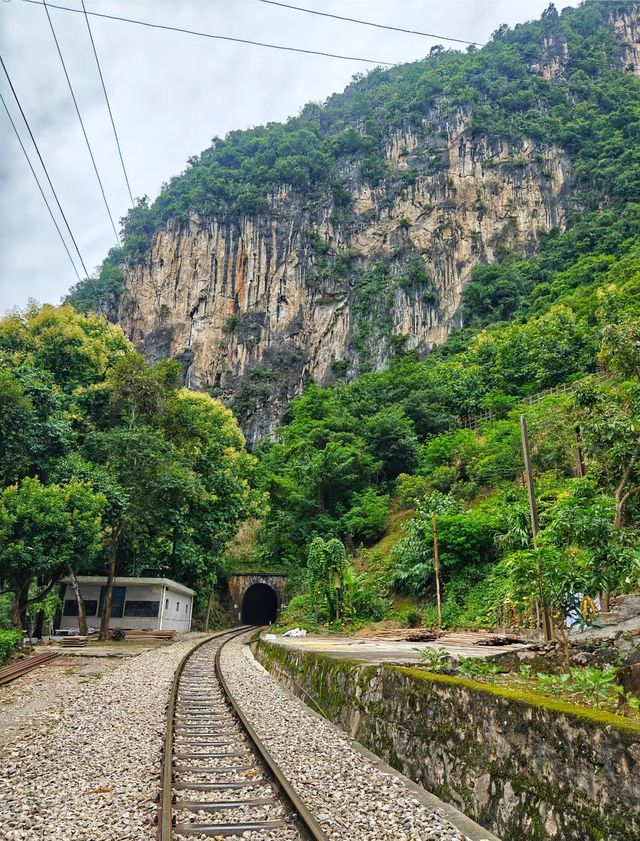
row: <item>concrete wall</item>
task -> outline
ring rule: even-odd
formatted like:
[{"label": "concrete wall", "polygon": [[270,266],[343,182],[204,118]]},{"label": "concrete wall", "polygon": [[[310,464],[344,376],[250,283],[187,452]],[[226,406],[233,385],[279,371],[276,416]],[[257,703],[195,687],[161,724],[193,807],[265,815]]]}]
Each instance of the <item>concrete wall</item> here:
[{"label": "concrete wall", "polygon": [[[111,629],[144,630],[175,630],[182,633],[190,630],[192,614],[192,596],[176,592],[167,587],[157,584],[146,585],[126,585],[124,609],[125,616],[111,618],[110,625]],[[159,615],[155,617],[126,615],[128,601],[150,601],[159,603]],[[80,591],[85,603],[92,601],[99,603],[100,585],[80,583]],[[78,617],[63,614],[60,626],[63,630],[76,629],[78,625]],[[87,615],[88,627],[99,627],[101,619],[95,612]],[[75,601],[74,589],[67,583],[64,600]]]},{"label": "concrete wall", "polygon": [[192,614],[192,597],[188,595],[178,593],[166,588],[164,590],[164,600],[161,604],[161,630],[175,630],[181,632],[189,632]]},{"label": "concrete wall", "polygon": [[460,678],[430,675],[420,670],[386,666],[370,666],[261,642],[257,654],[259,661],[308,704],[312,698],[320,712],[378,756],[440,798],[452,804],[506,841],[629,841],[640,838],[640,722],[594,710],[585,710],[562,702],[493,687]]}]

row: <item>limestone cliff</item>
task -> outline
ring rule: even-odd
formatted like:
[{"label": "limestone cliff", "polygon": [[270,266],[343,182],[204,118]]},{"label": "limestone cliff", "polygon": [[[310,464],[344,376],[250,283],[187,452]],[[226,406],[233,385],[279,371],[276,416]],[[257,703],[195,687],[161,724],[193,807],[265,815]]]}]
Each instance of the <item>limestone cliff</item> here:
[{"label": "limestone cliff", "polygon": [[[540,233],[563,226],[574,184],[570,158],[560,147],[527,138],[510,141],[468,130],[472,114],[463,108],[452,110],[435,103],[422,127],[406,125],[388,132],[381,151],[387,166],[378,184],[364,178],[351,159],[344,159],[341,173],[349,194],[349,214],[343,213],[330,191],[311,201],[285,185],[271,194],[269,213],[223,220],[193,214],[186,225],[169,220],[155,235],[148,257],[125,271],[125,289],[119,305],[119,320],[128,335],[150,358],[177,357],[183,362],[187,386],[210,389],[235,405],[252,442],[273,428],[287,402],[312,378],[319,383],[383,366],[400,347],[424,353],[447,338],[460,323],[461,296],[475,262],[492,262],[506,247],[525,252],[534,248]],[[618,67],[638,72],[638,13],[612,13]],[[565,40],[549,39],[529,71],[546,79],[561,78],[570,52]]]}]

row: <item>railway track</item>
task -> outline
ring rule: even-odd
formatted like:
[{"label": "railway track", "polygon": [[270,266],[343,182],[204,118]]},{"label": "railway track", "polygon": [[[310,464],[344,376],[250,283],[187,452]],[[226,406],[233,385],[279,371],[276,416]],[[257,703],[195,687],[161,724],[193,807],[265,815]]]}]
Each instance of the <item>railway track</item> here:
[{"label": "railway track", "polygon": [[327,837],[288,781],[253,729],[230,692],[220,668],[220,652],[225,643],[250,629],[245,627],[231,632],[224,632],[201,643],[184,658],[176,672],[167,713],[167,727],[159,804],[158,841],[176,841],[183,838],[230,838],[281,839],[285,841],[327,841]]},{"label": "railway track", "polygon": [[61,652],[55,651],[49,651],[34,655],[23,660],[0,669],[0,685],[8,683],[28,673],[38,667],[54,659],[59,656]]}]

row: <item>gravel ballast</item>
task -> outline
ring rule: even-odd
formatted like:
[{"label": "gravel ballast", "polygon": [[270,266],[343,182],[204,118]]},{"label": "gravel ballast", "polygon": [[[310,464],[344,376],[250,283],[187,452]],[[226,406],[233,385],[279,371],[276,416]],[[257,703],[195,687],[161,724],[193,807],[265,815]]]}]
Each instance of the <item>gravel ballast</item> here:
[{"label": "gravel ballast", "polygon": [[39,718],[30,730],[5,747],[0,765],[0,841],[142,841],[155,838],[156,797],[158,789],[165,724],[165,709],[174,673],[182,657],[198,642],[192,638],[126,660],[103,677],[82,687],[75,699],[65,698],[65,706],[49,710]]},{"label": "gravel ballast", "polygon": [[315,815],[328,837],[334,841],[353,841],[360,838],[375,841],[466,841],[468,837],[455,827],[441,811],[424,806],[406,780],[399,775],[384,771],[356,749],[350,739],[329,723],[313,714],[297,699],[275,681],[255,660],[248,647],[237,639],[225,644],[221,654],[221,667],[230,689],[259,736],[296,790]]}]

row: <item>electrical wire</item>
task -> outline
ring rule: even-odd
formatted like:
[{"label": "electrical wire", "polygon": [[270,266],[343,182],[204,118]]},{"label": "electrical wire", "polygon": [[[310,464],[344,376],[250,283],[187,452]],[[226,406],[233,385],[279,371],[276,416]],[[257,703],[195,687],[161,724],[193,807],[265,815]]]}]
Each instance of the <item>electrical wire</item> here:
[{"label": "electrical wire", "polygon": [[72,98],[93,166],[103,199],[117,243],[120,247],[120,240],[106,196],[102,182],[84,124],[75,94],[57,37],[49,11],[46,0],[42,0],[41,6],[44,6],[57,50],[59,55]]},{"label": "electrical wire", "polygon": [[[228,36],[220,35],[163,24],[159,24],[141,20],[91,11],[85,13],[91,16],[139,25],[149,28],[175,32],[212,39],[263,47],[276,50],[328,57],[338,59],[392,67],[395,63],[320,51],[274,44]],[[64,11],[83,14],[82,9],[63,6],[48,2],[48,7]],[[21,0],[34,5],[43,5],[39,0]]]},{"label": "electrical wire", "polygon": [[66,216],[63,210],[57,194],[50,177],[39,148],[34,136],[11,79],[2,56],[0,54],[0,62],[19,110],[26,126],[51,190],[55,199],[58,209],[62,217],[77,254],[86,277],[88,278],[89,274],[76,241]]},{"label": "electrical wire", "polygon": [[94,40],[84,0],[81,0],[85,19],[102,87],[112,127],[125,180],[132,207],[134,202],[130,184],[115,123],[105,83]]},{"label": "electrical wire", "polygon": [[0,91],[0,98],[26,160],[35,180],[41,195],[68,257],[79,283],[81,278],[66,242],[45,193],[22,140],[17,127],[12,117],[6,102]]},{"label": "electrical wire", "polygon": [[432,38],[439,40],[460,43],[475,46],[484,46],[484,44],[477,42],[453,37],[449,37],[426,32],[383,24],[320,11],[279,2],[275,0],[257,0],[266,4],[315,15],[358,24],[386,30]]},{"label": "electrical wire", "polygon": [[[85,281],[92,287],[98,299],[98,291],[96,283],[89,273],[83,259],[76,240],[62,207],[36,140],[4,61],[0,54],[0,64],[6,77],[13,96],[29,134],[34,147],[59,211],[64,222],[76,252],[85,275]],[[105,316],[105,320],[109,331],[114,339],[118,339],[119,337],[115,330],[114,326]],[[78,281],[82,282],[81,277]]]}]

